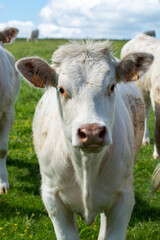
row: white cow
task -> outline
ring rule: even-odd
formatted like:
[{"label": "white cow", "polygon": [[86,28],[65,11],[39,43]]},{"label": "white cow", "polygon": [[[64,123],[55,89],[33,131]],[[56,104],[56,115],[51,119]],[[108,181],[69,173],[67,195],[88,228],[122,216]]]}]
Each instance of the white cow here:
[{"label": "white cow", "polygon": [[145,34],[141,34],[139,35],[138,35],[133,39],[126,43],[123,47],[121,51],[121,56],[122,58],[129,54],[137,51],[148,52],[153,54],[155,58],[154,63],[153,63],[151,68],[150,69],[141,80],[136,83],[137,85],[141,90],[145,101],[146,109],[145,128],[143,140],[143,144],[150,144],[150,139],[148,127],[148,120],[151,104],[151,102],[155,113],[155,128],[154,137],[155,141],[153,157],[156,159],[160,154],[160,59],[160,40]]},{"label": "white cow", "polygon": [[131,84],[117,83],[131,81],[138,78],[137,73],[132,71],[137,65],[137,60],[139,63],[137,70],[140,77],[152,62],[154,56],[147,54],[135,54],[127,57],[118,64],[111,53],[109,41],[100,42],[88,41],[75,41],[59,48],[53,55],[52,60],[52,65],[48,65],[44,60],[35,57],[22,59],[17,62],[17,68],[30,83],[36,87],[46,87],[47,90],[38,104],[35,115],[33,125],[34,146],[39,160],[40,168],[42,179],[42,197],[54,226],[57,239],[62,240],[75,240],[79,239],[76,223],[76,214],[80,214],[87,224],[91,224],[98,213],[102,213],[101,218],[102,223],[99,235],[99,239],[120,240],[125,239],[126,231],[133,207],[134,203],[133,180],[133,169],[134,161],[140,148],[143,134],[144,120],[144,105],[140,91],[135,85]]},{"label": "white cow", "polygon": [[[10,132],[14,119],[14,104],[20,88],[20,79],[18,73],[15,68],[15,60],[11,53],[9,52],[4,48],[0,45],[0,194],[7,193],[9,188],[8,175],[6,167],[6,160],[8,149],[8,143]],[[3,41],[3,43],[9,42],[13,38],[18,34],[18,30],[14,28],[8,28],[0,32],[0,41]]]},{"label": "white cow", "polygon": [[33,29],[30,34],[28,38],[27,37],[27,41],[38,41],[39,31],[38,29]]}]

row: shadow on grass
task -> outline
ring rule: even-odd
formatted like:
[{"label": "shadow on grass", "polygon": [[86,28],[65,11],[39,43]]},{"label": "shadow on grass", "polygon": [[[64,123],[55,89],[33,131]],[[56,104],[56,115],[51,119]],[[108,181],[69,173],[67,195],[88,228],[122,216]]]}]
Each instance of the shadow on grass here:
[{"label": "shadow on grass", "polygon": [[44,217],[44,215],[48,216],[48,215],[44,207],[43,202],[42,204],[42,208],[40,209],[36,207],[30,206],[31,204],[24,205],[22,206],[15,202],[14,207],[7,199],[5,195],[4,197],[0,197],[0,218],[2,222],[4,218],[5,219],[9,220],[9,219],[17,216],[17,212],[19,212],[22,217],[27,216],[30,218],[30,217],[34,215],[34,218],[39,220],[43,214]]},{"label": "shadow on grass", "polygon": [[[28,162],[21,159],[12,159],[12,158],[8,156],[7,161],[7,166],[10,167],[8,166],[12,167],[17,168],[17,172],[16,170],[15,175],[18,182],[22,184],[16,186],[17,189],[19,189],[19,191],[22,191],[27,193],[36,195],[40,195],[40,181],[41,177],[40,176],[40,172],[38,162],[36,163],[35,164],[31,158]],[[24,169],[28,170],[26,171],[28,172],[24,174]],[[11,191],[14,186],[12,186],[12,181],[11,184]],[[14,175],[14,171],[12,174]]]},{"label": "shadow on grass", "polygon": [[14,218],[17,216],[17,212],[20,212],[22,216],[23,216],[27,215],[29,218],[34,215],[34,218],[39,219],[40,219],[42,215],[48,215],[41,199],[40,188],[40,174],[38,162],[36,163],[33,162],[33,159],[29,159],[27,163],[25,160],[19,159],[12,159],[12,158],[8,156],[7,161],[7,165],[8,169],[14,167],[14,168],[10,173],[10,179],[9,179],[11,187],[9,193],[6,195],[0,195],[0,220]]},{"label": "shadow on grass", "polygon": [[157,222],[160,218],[160,205],[159,205],[156,207],[150,206],[150,205],[148,201],[143,199],[141,195],[137,192],[135,192],[135,200],[136,202],[132,213],[132,217],[129,225],[132,227],[138,222],[141,221],[141,222],[151,220],[151,221],[155,221],[157,218]]}]

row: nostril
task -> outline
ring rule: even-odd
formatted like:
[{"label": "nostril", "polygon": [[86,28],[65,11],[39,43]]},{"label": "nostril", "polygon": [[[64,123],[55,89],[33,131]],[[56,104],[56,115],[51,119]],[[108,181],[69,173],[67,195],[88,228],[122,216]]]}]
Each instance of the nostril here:
[{"label": "nostril", "polygon": [[106,132],[106,128],[104,126],[102,130],[99,134],[99,137],[100,139],[104,139]]},{"label": "nostril", "polygon": [[78,136],[82,139],[86,138],[87,137],[85,133],[85,131],[84,133],[82,129],[78,129]]}]

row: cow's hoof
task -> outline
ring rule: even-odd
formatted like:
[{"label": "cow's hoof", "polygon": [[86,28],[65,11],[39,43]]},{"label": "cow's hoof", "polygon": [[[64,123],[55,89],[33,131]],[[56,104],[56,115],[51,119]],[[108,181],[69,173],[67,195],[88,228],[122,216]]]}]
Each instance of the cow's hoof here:
[{"label": "cow's hoof", "polygon": [[143,140],[142,144],[145,145],[150,145],[151,144],[150,139],[146,139],[144,140]]},{"label": "cow's hoof", "polygon": [[8,184],[3,184],[1,185],[0,186],[0,195],[5,194],[7,194],[9,191],[9,186],[6,185]]},{"label": "cow's hoof", "polygon": [[158,154],[153,154],[153,158],[156,159],[158,159],[158,157],[159,159]]}]

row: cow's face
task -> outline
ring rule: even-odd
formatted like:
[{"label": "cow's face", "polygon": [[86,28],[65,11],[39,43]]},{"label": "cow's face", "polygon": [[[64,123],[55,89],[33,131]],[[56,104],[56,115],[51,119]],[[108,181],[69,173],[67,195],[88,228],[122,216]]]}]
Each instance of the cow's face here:
[{"label": "cow's face", "polygon": [[66,134],[69,139],[74,147],[80,147],[95,150],[107,144],[112,144],[112,138],[111,131],[113,122],[114,110],[114,101],[115,95],[114,90],[116,85],[115,76],[115,63],[111,61],[99,61],[97,62],[89,59],[83,62],[70,62],[70,64],[62,64],[60,67],[58,77],[57,92],[59,101],[59,106],[62,120]]},{"label": "cow's face", "polygon": [[83,44],[79,44],[79,48],[74,48],[73,44],[60,48],[53,56],[53,65],[50,66],[40,58],[28,58],[17,61],[17,67],[26,79],[36,87],[44,87],[49,85],[57,88],[57,101],[61,118],[62,127],[68,140],[72,143],[73,147],[81,147],[84,151],[93,152],[101,150],[104,145],[108,145],[112,143],[112,136],[111,132],[114,119],[114,110],[115,88],[116,84],[121,81],[127,82],[136,80],[144,74],[153,61],[153,56],[145,53],[136,53],[128,56],[120,62],[116,63],[105,43],[92,43],[92,46],[86,44],[84,48],[84,41]]}]

